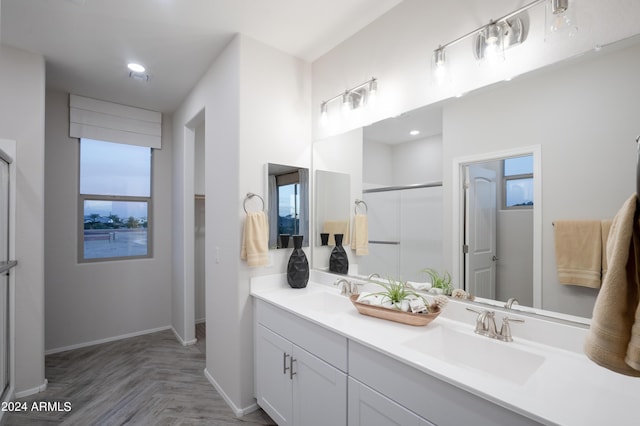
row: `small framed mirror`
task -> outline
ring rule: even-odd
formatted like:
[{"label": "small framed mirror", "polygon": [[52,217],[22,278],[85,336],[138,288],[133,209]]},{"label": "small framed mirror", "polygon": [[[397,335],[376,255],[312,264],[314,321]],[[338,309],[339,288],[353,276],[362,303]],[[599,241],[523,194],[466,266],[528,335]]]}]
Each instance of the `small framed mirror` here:
[{"label": "small framed mirror", "polygon": [[269,163],[267,167],[267,183],[268,193],[267,198],[269,226],[269,249],[277,249],[293,247],[292,235],[303,235],[303,246],[309,246],[309,172],[307,168]]}]

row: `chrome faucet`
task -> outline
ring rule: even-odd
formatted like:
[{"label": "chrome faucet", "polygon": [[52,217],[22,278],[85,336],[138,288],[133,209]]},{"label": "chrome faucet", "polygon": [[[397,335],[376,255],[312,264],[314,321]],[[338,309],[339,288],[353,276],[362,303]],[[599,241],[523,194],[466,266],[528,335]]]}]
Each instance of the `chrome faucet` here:
[{"label": "chrome faucet", "polygon": [[515,298],[509,298],[504,307],[508,309],[512,309],[513,304],[519,304],[519,301]]},{"label": "chrome faucet", "polygon": [[486,336],[491,338],[495,338],[497,334],[496,329],[495,318],[495,314],[493,311],[483,310],[478,316],[476,320],[476,326],[475,333]]},{"label": "chrome faucet", "polygon": [[510,328],[510,322],[523,322],[525,320],[508,317],[506,316],[502,318],[502,323],[499,333],[497,330],[495,320],[495,312],[486,310],[479,312],[470,308],[465,308],[468,310],[477,313],[475,333],[481,335],[485,336],[506,342],[512,342],[513,340]]},{"label": "chrome faucet", "polygon": [[334,282],[334,286],[340,286],[340,291],[341,295],[350,296],[359,294],[358,285],[357,283],[350,282],[346,279],[340,278]]},{"label": "chrome faucet", "polygon": [[377,273],[372,273],[368,276],[368,280],[370,281],[374,278],[381,278],[381,276]]},{"label": "chrome faucet", "polygon": [[512,342],[513,340],[511,333],[510,326],[510,322],[523,322],[525,320],[512,318],[505,316],[502,320],[501,328],[499,334],[495,337],[499,340],[507,342]]}]

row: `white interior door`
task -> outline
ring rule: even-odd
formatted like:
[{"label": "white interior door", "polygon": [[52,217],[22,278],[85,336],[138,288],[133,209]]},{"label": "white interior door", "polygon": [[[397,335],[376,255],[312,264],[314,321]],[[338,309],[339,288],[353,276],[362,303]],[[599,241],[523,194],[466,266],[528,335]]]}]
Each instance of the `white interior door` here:
[{"label": "white interior door", "polygon": [[497,205],[496,182],[496,171],[476,165],[470,165],[466,167],[465,229],[465,288],[472,294],[479,297],[495,299],[496,256],[496,213]]}]

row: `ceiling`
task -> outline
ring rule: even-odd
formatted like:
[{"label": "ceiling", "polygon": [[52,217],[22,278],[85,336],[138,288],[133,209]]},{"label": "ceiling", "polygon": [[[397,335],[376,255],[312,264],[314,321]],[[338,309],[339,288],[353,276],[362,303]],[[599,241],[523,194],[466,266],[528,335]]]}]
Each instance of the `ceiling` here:
[{"label": "ceiling", "polygon": [[[436,103],[404,113],[398,116],[389,118],[370,125],[364,128],[364,140],[392,145],[422,139],[441,134],[443,125],[442,114],[443,114],[442,103]],[[412,130],[420,133],[413,135],[409,134]]]},{"label": "ceiling", "polygon": [[[163,112],[174,112],[217,56],[238,32],[294,56],[312,62],[398,4],[401,0],[108,0],[0,0],[0,43],[43,55],[46,61],[47,86],[85,96]],[[140,62],[147,68],[148,82],[129,78],[127,62]]]}]

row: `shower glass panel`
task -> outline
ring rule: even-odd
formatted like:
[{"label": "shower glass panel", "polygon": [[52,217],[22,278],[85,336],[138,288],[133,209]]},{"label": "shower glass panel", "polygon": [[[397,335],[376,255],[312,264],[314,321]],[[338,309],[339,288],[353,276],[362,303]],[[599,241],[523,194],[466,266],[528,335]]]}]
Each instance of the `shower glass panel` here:
[{"label": "shower glass panel", "polygon": [[378,273],[384,278],[390,278],[419,282],[426,281],[426,275],[420,271],[427,267],[441,270],[443,261],[442,250],[442,187],[405,187],[390,190],[386,188],[366,190],[363,197],[368,206],[369,242],[369,255],[358,258],[359,273],[363,275]]}]

